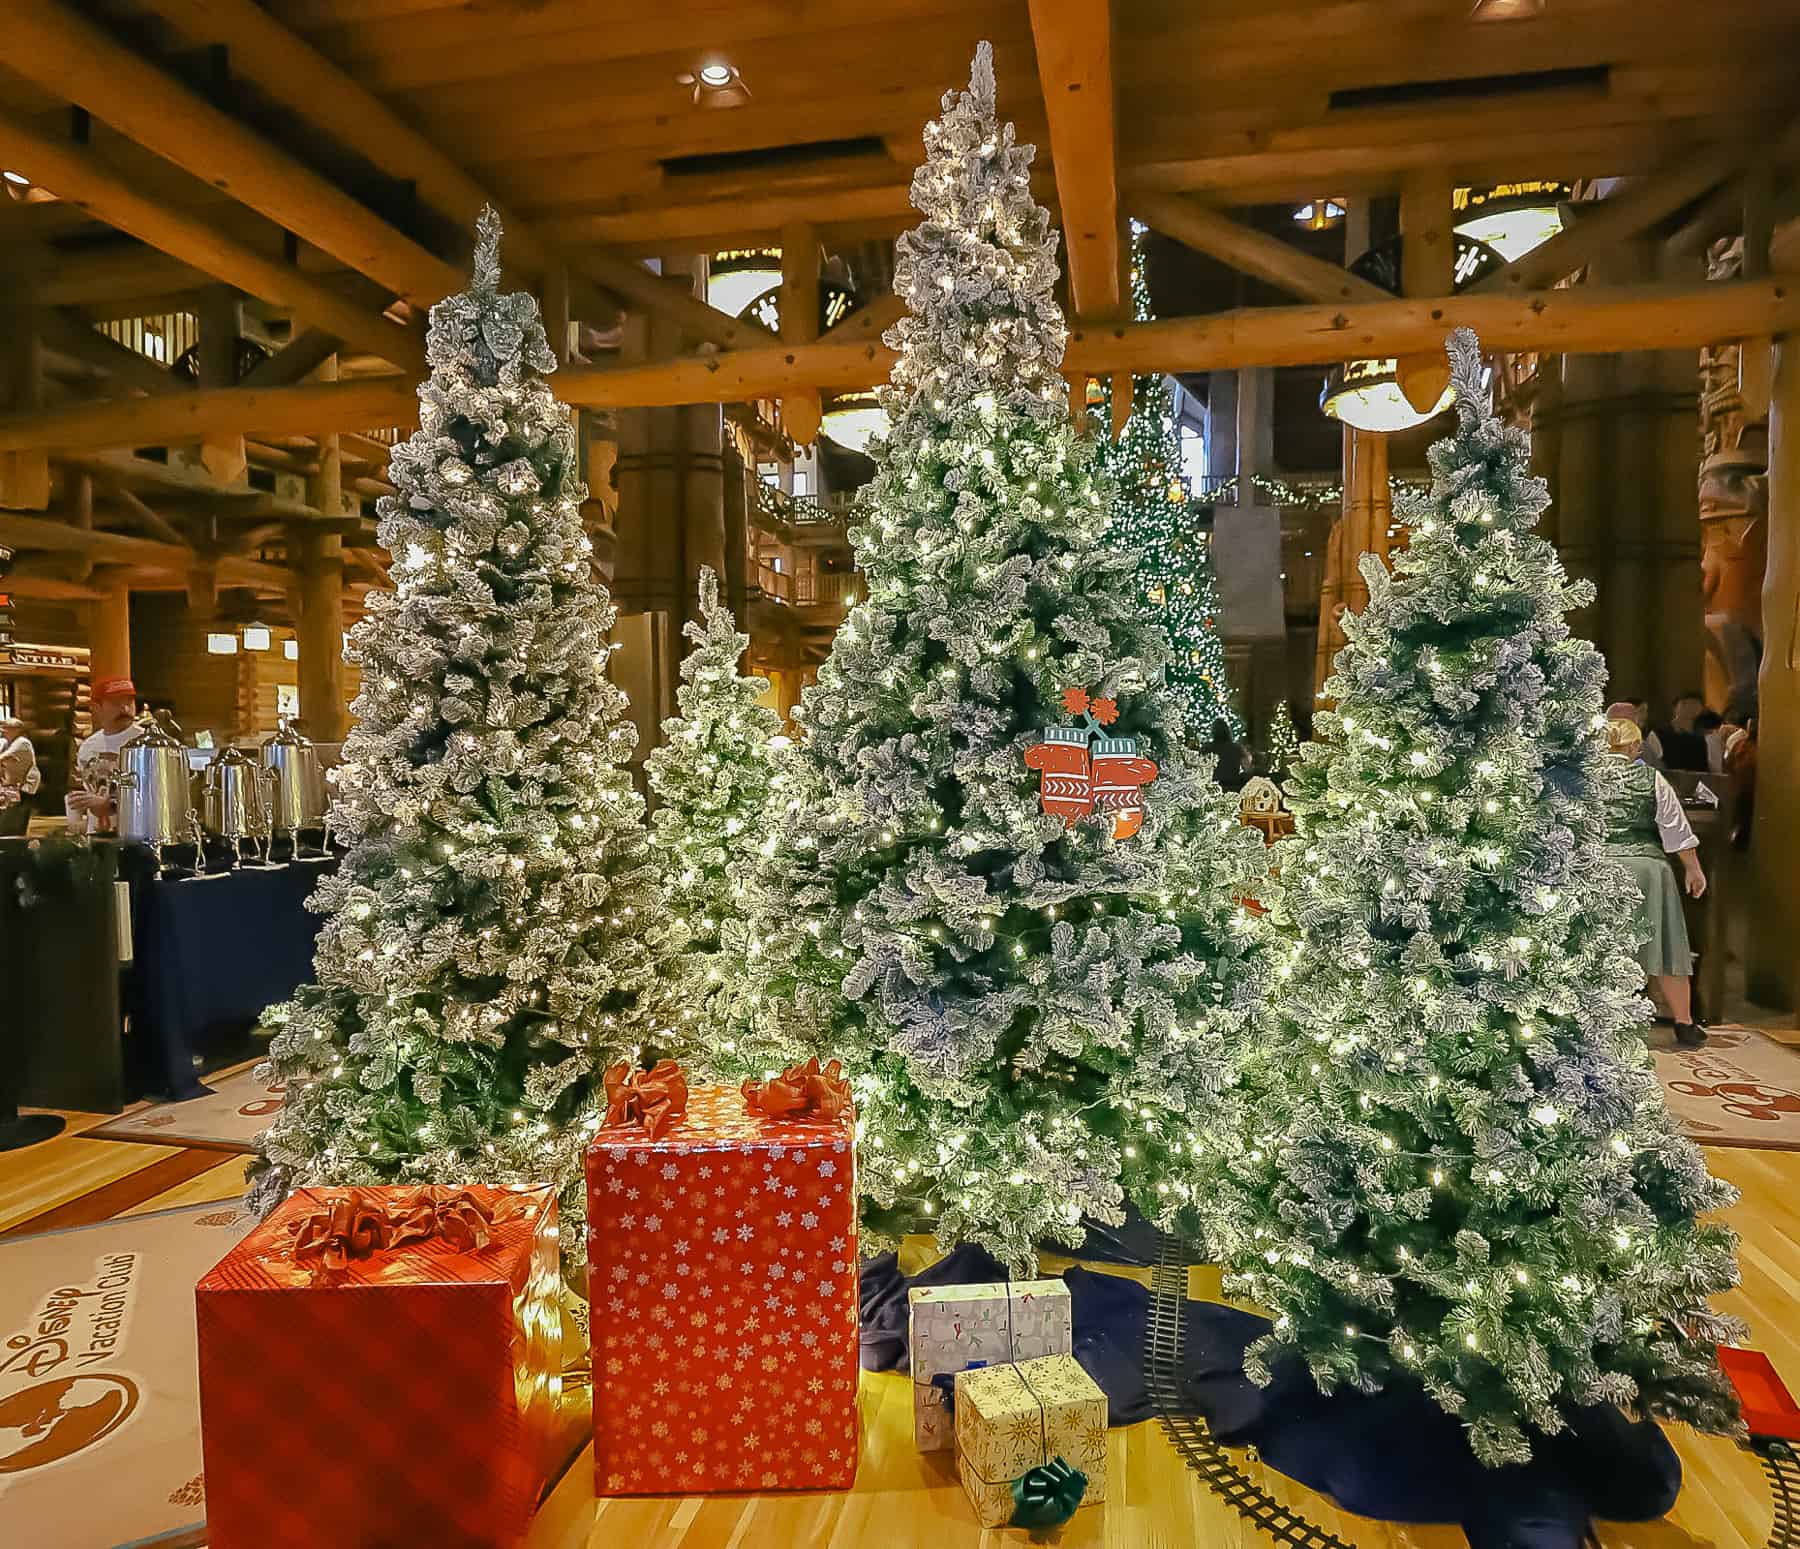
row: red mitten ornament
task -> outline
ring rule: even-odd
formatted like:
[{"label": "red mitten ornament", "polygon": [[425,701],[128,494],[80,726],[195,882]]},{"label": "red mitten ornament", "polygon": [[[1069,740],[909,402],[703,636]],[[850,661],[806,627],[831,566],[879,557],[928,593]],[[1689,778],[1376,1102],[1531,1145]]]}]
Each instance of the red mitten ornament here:
[{"label": "red mitten ornament", "polygon": [[1100,737],[1093,744],[1092,777],[1095,807],[1113,813],[1113,835],[1115,839],[1126,839],[1137,833],[1142,824],[1144,812],[1141,796],[1142,787],[1154,781],[1159,771],[1155,762],[1138,754],[1137,739],[1130,737]]},{"label": "red mitten ornament", "polygon": [[1089,733],[1081,727],[1052,727],[1045,730],[1043,741],[1027,750],[1024,756],[1027,767],[1041,771],[1040,799],[1043,812],[1063,819],[1070,826],[1093,811],[1095,803],[1088,752]]}]

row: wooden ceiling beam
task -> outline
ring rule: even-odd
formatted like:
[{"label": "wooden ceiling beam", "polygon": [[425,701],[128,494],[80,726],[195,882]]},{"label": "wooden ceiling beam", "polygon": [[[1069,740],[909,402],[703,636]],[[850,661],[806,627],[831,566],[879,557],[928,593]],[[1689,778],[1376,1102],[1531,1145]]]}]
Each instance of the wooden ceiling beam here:
[{"label": "wooden ceiling beam", "polygon": [[[437,257],[335,185],[215,107],[103,28],[54,0],[9,0],[6,17],[9,67],[51,92],[66,97],[131,139],[420,306],[462,288],[463,270]],[[33,178],[68,198],[59,184],[31,169]]]},{"label": "wooden ceiling beam", "polygon": [[[1553,237],[1473,287],[1479,293],[1542,290],[1623,241],[1633,238],[1695,201],[1740,171],[1759,150],[1753,142],[1710,145],[1596,203],[1572,206],[1580,216]],[[1783,149],[1792,149],[1799,130],[1790,130],[1781,143]]]},{"label": "wooden ceiling beam", "polygon": [[188,215],[143,196],[98,161],[91,151],[70,141],[54,139],[10,113],[0,112],[0,154],[66,200],[78,201],[98,218],[205,272],[276,305],[290,309],[404,369],[423,374],[426,356],[421,335],[340,297],[333,289],[294,267],[270,259]]},{"label": "wooden ceiling beam", "polygon": [[825,332],[821,341],[836,344],[851,344],[868,341],[878,342],[887,329],[909,313],[905,301],[896,294],[888,293],[865,304]]},{"label": "wooden ceiling beam", "polygon": [[62,307],[37,308],[35,315],[41,339],[47,349],[108,375],[117,391],[132,390],[154,395],[185,391],[190,385],[156,362],[100,332],[89,320]]},{"label": "wooden ceiling beam", "polygon": [[106,490],[108,497],[121,505],[135,522],[149,531],[154,537],[166,542],[179,545],[188,543],[187,537],[134,493],[119,483],[110,483]]},{"label": "wooden ceiling beam", "polygon": [[409,377],[394,375],[267,389],[226,388],[194,391],[174,397],[113,399],[62,405],[51,411],[0,418],[0,451],[13,439],[56,450],[183,445],[213,433],[308,434],[343,428],[364,429],[417,422],[416,383]]},{"label": "wooden ceiling beam", "polygon": [[121,251],[81,251],[65,253],[43,248],[7,270],[7,286],[37,305],[103,308],[120,301],[131,302],[142,296],[197,290],[213,282],[213,277],[201,269],[152,248],[121,242]]},{"label": "wooden ceiling beam", "polygon": [[1183,245],[1309,302],[1374,302],[1390,299],[1388,293],[1365,279],[1180,195],[1145,193],[1130,197],[1128,207],[1150,226]]},{"label": "wooden ceiling beam", "polygon": [[[1069,370],[1093,375],[1214,370],[1250,366],[1322,365],[1348,358],[1423,353],[1440,348],[1453,327],[1473,326],[1491,350],[1594,353],[1698,346],[1800,329],[1800,287],[1779,279],[1744,282],[1576,288],[1526,296],[1475,295],[1262,308],[1072,331],[1066,361]],[[0,452],[172,444],[196,441],[205,433],[302,434],[414,422],[417,401],[411,380],[392,376],[267,390],[199,390],[173,398],[80,403],[0,419]],[[561,401],[576,407],[646,407],[777,398],[796,386],[848,391],[886,381],[895,353],[874,341],[823,342],[811,345],[773,346],[628,366],[576,366],[557,373],[551,385]]]},{"label": "wooden ceiling beam", "polygon": [[1073,311],[1078,319],[1097,321],[1118,316],[1123,302],[1112,40],[1112,0],[1030,0],[1029,8],[1040,83],[1050,129],[1050,143],[1063,224]]},{"label": "wooden ceiling beam", "polygon": [[290,386],[302,381],[341,349],[341,340],[325,329],[313,327],[302,330],[277,352],[258,363],[239,381],[239,386],[250,388],[266,388]]},{"label": "wooden ceiling beam", "polygon": [[[1782,332],[1800,326],[1800,287],[1772,281],[1707,284],[1580,288],[1524,297],[1467,295],[1348,304],[1239,309],[1221,314],[1072,330],[1066,357],[1067,370],[1091,375],[1214,370],[1251,366],[1324,365],[1347,358],[1423,353],[1441,348],[1455,326],[1473,326],[1490,350],[1596,353],[1681,347]],[[885,381],[895,353],[877,344],[822,344],[750,351],[634,366],[576,368],[558,375],[554,387],[561,400],[580,407],[639,407],[777,397],[798,384],[843,391]],[[13,442],[0,432],[0,451]]]}]

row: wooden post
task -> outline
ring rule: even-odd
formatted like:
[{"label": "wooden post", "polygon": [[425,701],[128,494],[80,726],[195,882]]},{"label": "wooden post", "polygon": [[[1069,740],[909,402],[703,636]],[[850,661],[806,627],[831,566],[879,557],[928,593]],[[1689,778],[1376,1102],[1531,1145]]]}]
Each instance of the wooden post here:
[{"label": "wooden post", "polygon": [[1750,888],[1745,986],[1750,997],[1761,1004],[1792,1010],[1800,1003],[1800,880],[1793,861],[1800,849],[1800,339],[1789,337],[1776,341],[1770,420],[1768,553],[1763,592],[1764,651],[1760,673],[1755,817],[1748,859]]},{"label": "wooden post", "polygon": [[[80,530],[89,532],[93,531],[93,482],[91,474],[83,470],[70,470],[68,474],[68,492],[71,525]],[[94,563],[92,551],[75,551],[68,558],[68,573],[71,581],[86,581],[93,575]]]},{"label": "wooden post", "polygon": [[[298,558],[296,626],[300,707],[309,735],[320,741],[340,741],[347,734],[349,723],[342,652],[344,568],[343,537],[299,525],[294,531],[294,549]],[[318,473],[307,478],[307,501],[328,516],[339,516],[344,510],[340,440],[336,434],[319,438]],[[317,380],[336,381],[339,368],[335,355],[318,367]]]},{"label": "wooden post", "polygon": [[550,346],[559,367],[568,365],[571,351],[571,304],[569,272],[565,265],[553,264],[544,273],[541,292],[543,321]]},{"label": "wooden post", "polygon": [[1362,554],[1373,553],[1386,563],[1390,549],[1391,504],[1388,481],[1388,443],[1384,434],[1362,432],[1346,425],[1343,429],[1344,482],[1341,515],[1332,527],[1322,588],[1315,665],[1315,690],[1322,690],[1337,651],[1346,643],[1342,614],[1360,612],[1370,596],[1359,567]]},{"label": "wooden post", "polygon": [[[802,345],[814,343],[819,337],[819,284],[821,265],[820,241],[815,227],[800,221],[781,228],[782,280],[780,311],[780,330],[783,343]],[[816,440],[822,415],[822,397],[816,387],[792,390],[782,398],[783,429],[797,443],[808,446]]]},{"label": "wooden post", "polygon": [[[15,413],[39,410],[44,407],[44,377],[41,339],[32,314],[22,306],[0,310],[0,403]],[[0,508],[44,511],[50,503],[50,477],[48,457],[43,450],[18,450],[0,454]]]},{"label": "wooden post", "polygon": [[129,677],[131,673],[130,616],[130,593],[127,585],[120,581],[108,587],[100,599],[87,605],[87,623],[90,654],[90,683],[117,676]]},{"label": "wooden post", "polygon": [[1134,378],[1131,373],[1115,373],[1111,379],[1111,435],[1115,442],[1122,438],[1132,412],[1134,388]]},{"label": "wooden post", "polygon": [[[202,389],[235,387],[239,324],[239,304],[234,292],[217,288],[208,290],[199,307],[199,385]],[[244,437],[240,434],[214,433],[201,438],[199,459],[213,478],[223,484],[235,484],[245,477],[247,465]]]}]

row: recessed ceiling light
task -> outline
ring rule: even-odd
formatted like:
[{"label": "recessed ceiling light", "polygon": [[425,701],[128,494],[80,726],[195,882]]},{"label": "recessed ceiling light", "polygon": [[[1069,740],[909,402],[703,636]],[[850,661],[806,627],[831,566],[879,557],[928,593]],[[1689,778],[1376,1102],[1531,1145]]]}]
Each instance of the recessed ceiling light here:
[{"label": "recessed ceiling light", "polygon": [[23,173],[13,169],[4,169],[0,174],[7,182],[19,186],[30,186],[30,178]]},{"label": "recessed ceiling light", "polygon": [[739,70],[728,62],[712,59],[697,66],[694,71],[676,76],[678,83],[691,88],[694,104],[707,108],[728,108],[742,106],[750,100],[751,94]]},{"label": "recessed ceiling light", "polygon": [[1470,14],[1473,21],[1501,21],[1526,19],[1542,15],[1546,7],[1546,0],[1474,0]]}]

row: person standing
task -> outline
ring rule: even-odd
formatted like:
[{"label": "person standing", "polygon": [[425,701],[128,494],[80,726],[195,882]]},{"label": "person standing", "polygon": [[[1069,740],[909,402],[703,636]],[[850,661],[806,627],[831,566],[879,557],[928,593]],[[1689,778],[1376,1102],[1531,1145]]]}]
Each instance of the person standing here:
[{"label": "person standing", "polygon": [[1706,1030],[1693,1017],[1691,991],[1693,960],[1680,896],[1666,856],[1680,857],[1687,894],[1697,899],[1705,894],[1707,882],[1698,860],[1699,843],[1685,817],[1677,794],[1661,774],[1640,761],[1643,733],[1633,721],[1615,716],[1606,722],[1608,751],[1626,765],[1617,788],[1607,801],[1607,848],[1628,870],[1640,896],[1636,922],[1642,941],[1637,959],[1647,976],[1657,979],[1675,1023],[1676,1040],[1685,1047],[1699,1047],[1707,1042]]},{"label": "person standing", "polygon": [[1657,731],[1663,754],[1662,765],[1665,769],[1704,772],[1708,767],[1705,735],[1694,728],[1696,720],[1706,708],[1703,699],[1697,693],[1689,692],[1678,697],[1673,704],[1669,724]]},{"label": "person standing", "polygon": [[136,717],[137,695],[131,679],[117,676],[94,683],[90,698],[90,709],[95,730],[78,745],[75,762],[75,777],[65,801],[65,815],[72,831],[91,833],[110,831],[115,815],[112,794],[83,788],[90,779],[98,783],[114,771],[117,753],[142,733]]},{"label": "person standing", "polygon": [[30,798],[41,788],[42,778],[33,744],[25,732],[24,724],[17,716],[0,716],[0,835],[16,835],[24,832],[30,817]]}]

